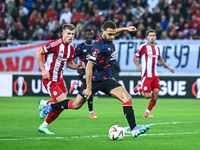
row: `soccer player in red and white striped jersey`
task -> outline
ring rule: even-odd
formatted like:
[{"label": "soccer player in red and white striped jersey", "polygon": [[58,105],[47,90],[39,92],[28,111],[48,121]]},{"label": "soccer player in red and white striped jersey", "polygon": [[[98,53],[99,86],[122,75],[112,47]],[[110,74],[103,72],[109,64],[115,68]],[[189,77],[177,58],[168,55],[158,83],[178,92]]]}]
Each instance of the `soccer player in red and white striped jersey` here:
[{"label": "soccer player in red and white striped jersey", "polygon": [[[134,92],[140,92],[142,96],[146,98],[146,99],[151,98],[151,100],[145,113],[143,116],[144,117],[152,117],[154,116],[150,115],[150,112],[155,105],[158,97],[159,95],[160,86],[159,82],[159,78],[157,70],[157,64],[158,62],[165,67],[169,69],[170,72],[174,73],[174,69],[171,68],[165,63],[160,54],[160,50],[158,46],[155,43],[156,37],[156,33],[153,29],[149,29],[151,30],[148,30],[146,35],[148,42],[144,44],[140,45],[133,59],[137,67],[137,71],[141,71],[141,84],[139,84],[134,88]],[[137,58],[141,58],[142,62],[142,66],[140,66],[140,65]],[[152,93],[153,90],[153,95]]]},{"label": "soccer player in red and white striped jersey", "polygon": [[[86,68],[84,62],[80,62],[76,65],[73,60],[73,56],[75,53],[74,47],[70,44],[72,41],[74,37],[75,27],[73,24],[64,24],[62,27],[62,38],[60,38],[56,40],[51,41],[36,51],[36,58],[40,68],[42,72],[42,80],[43,84],[49,93],[49,95],[54,99],[49,101],[41,100],[39,102],[39,108],[38,112],[39,112],[46,106],[50,103],[56,103],[66,99],[67,95],[67,90],[63,77],[63,72],[65,65],[66,64],[68,68],[73,69],[82,69]],[[42,132],[48,134],[53,134],[55,133],[49,131],[47,128],[50,123],[56,119],[63,110],[64,109],[57,109],[59,110],[52,111],[48,116],[46,119],[39,128],[39,132]],[[42,59],[42,55],[46,56],[45,57],[45,62],[43,65]]]}]

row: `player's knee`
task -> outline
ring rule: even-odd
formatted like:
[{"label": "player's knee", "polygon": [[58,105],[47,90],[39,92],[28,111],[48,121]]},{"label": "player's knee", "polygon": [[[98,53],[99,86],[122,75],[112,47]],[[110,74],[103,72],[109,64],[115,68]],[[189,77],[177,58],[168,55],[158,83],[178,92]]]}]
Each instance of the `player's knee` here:
[{"label": "player's knee", "polygon": [[73,109],[77,110],[83,106],[77,106],[74,108]]},{"label": "player's knee", "polygon": [[147,99],[148,99],[152,97],[152,94],[150,93],[147,94],[147,93],[143,96]]},{"label": "player's knee", "polygon": [[72,105],[73,107],[73,109],[77,109],[81,108],[86,101],[82,96],[78,95],[75,100],[74,100]]},{"label": "player's knee", "polygon": [[82,105],[80,104],[73,104],[73,109],[77,109],[76,110],[82,107]]},{"label": "player's knee", "polygon": [[124,98],[124,102],[132,101],[132,98],[130,94],[129,94],[125,97]]},{"label": "player's knee", "polygon": [[159,95],[159,92],[157,92],[153,93],[157,96]]},{"label": "player's knee", "polygon": [[158,95],[160,90],[158,89],[154,89],[153,92],[153,94],[157,94]]}]

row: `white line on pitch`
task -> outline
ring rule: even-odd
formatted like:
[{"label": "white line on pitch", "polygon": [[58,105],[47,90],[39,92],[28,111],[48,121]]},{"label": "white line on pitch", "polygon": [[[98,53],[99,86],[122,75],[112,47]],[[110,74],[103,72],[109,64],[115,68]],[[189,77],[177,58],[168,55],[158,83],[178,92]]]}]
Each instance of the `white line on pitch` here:
[{"label": "white line on pitch", "polygon": [[189,123],[200,122],[200,121],[190,121],[186,122],[172,122],[158,123],[152,123],[148,125],[158,125],[171,124],[180,124],[185,123],[183,124]]},{"label": "white line on pitch", "polygon": [[[187,122],[169,122],[159,123],[155,123],[147,124],[151,126],[156,125],[162,125],[175,124],[181,124],[185,123],[183,124],[189,123],[200,122],[200,121],[191,121]],[[126,134],[127,133],[132,133],[130,131],[126,131],[131,128],[128,126],[127,127],[123,127]]]},{"label": "white line on pitch", "polygon": [[[64,137],[43,137],[27,138],[12,138],[0,139],[0,141],[12,141],[27,140],[42,140],[40,139],[44,140],[57,139],[64,139],[71,138],[78,139],[85,138],[83,139],[90,138],[98,138],[107,137],[107,135],[94,135],[92,136],[80,136]],[[184,133],[166,133],[150,134],[143,134],[140,136],[160,136],[175,135],[189,135],[196,134],[200,134],[200,132],[186,132]],[[132,136],[129,134],[127,135],[125,136]]]},{"label": "white line on pitch", "polygon": [[[11,141],[26,140],[39,140],[43,139],[43,140],[47,139],[45,140],[52,139],[58,139],[73,138],[79,139],[84,138],[96,138],[107,137],[107,135],[94,135],[92,136],[79,136],[63,137],[43,137],[27,138],[10,138],[0,139],[0,141]],[[172,135],[179,135],[188,134],[186,135],[191,134],[200,134],[200,132],[187,132],[183,133],[166,133],[150,134],[144,134],[140,136],[157,136]],[[192,121],[190,122],[174,122],[158,123],[152,123],[149,125],[158,125],[173,124],[188,123],[196,122],[200,122],[200,121]],[[124,126],[125,132],[129,134],[131,132],[126,130],[130,129],[129,128],[129,126],[125,127]],[[128,136],[132,136],[130,135],[125,135]]]}]

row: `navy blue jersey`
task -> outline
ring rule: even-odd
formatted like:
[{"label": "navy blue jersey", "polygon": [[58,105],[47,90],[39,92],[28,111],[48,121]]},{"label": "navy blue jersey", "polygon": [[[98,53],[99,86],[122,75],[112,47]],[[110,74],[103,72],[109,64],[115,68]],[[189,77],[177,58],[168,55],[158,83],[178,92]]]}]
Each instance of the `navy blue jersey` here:
[{"label": "navy blue jersey", "polygon": [[95,41],[93,45],[92,46],[92,52],[90,56],[89,61],[90,61],[95,64],[93,68],[93,72],[92,79],[94,81],[102,81],[104,80],[113,78],[112,71],[113,67],[114,68],[116,56],[115,50],[115,46],[113,42],[107,42],[101,37],[103,36],[99,36]]},{"label": "navy blue jersey", "polygon": [[[88,45],[84,42],[80,44],[75,48],[75,53],[74,58],[79,57],[79,60],[85,63],[85,65],[87,64],[89,57],[90,57],[92,44],[90,45]],[[85,75],[85,69],[82,69],[80,73],[79,71],[79,76],[81,76]]]}]

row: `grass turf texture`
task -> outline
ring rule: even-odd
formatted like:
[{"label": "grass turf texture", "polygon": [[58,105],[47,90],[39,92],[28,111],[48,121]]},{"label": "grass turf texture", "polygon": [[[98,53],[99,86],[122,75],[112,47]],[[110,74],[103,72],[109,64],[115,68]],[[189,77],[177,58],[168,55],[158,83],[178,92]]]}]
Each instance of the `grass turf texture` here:
[{"label": "grass turf texture", "polygon": [[[133,139],[130,134],[126,132],[126,137],[121,141],[111,141],[108,137],[108,131],[111,126],[117,124],[127,128],[128,124],[123,114],[122,103],[113,98],[94,98],[94,110],[98,118],[94,119],[89,119],[89,113],[87,103],[80,110],[64,110],[57,120],[49,126],[49,130],[56,133],[53,135],[46,135],[37,131],[39,126],[43,121],[37,114],[38,102],[39,97],[14,97],[8,98],[0,97],[0,150],[8,150],[12,149],[27,150],[60,150],[64,149],[75,150],[102,150],[123,149],[154,150],[152,149],[163,150],[195,150],[200,148],[200,128],[200,101],[195,99],[164,99],[160,98],[152,112],[153,118],[143,118],[142,116],[150,100],[142,99],[133,99],[133,107],[135,111],[136,120],[138,125],[151,124],[151,128],[146,135]],[[41,97],[44,99],[49,99],[49,97]]]}]

